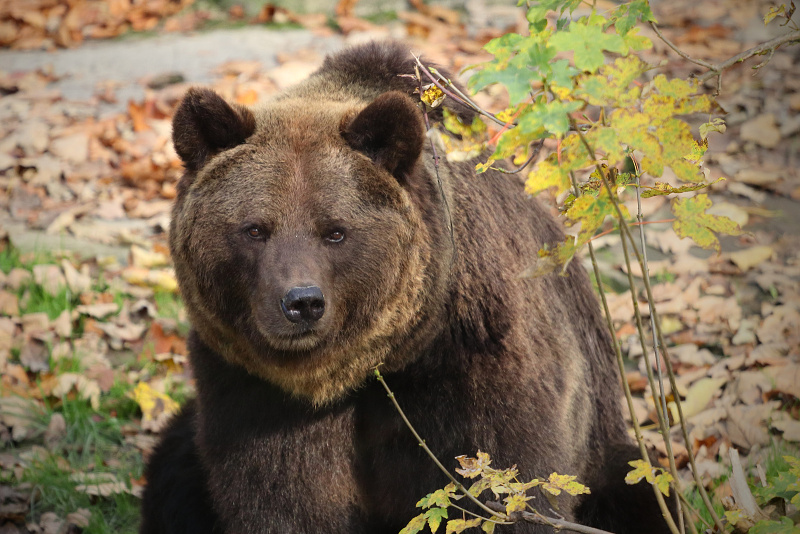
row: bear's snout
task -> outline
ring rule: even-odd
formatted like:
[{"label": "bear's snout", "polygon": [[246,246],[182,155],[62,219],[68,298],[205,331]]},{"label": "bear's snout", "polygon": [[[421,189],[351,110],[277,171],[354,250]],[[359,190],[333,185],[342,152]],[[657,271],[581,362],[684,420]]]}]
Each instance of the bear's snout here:
[{"label": "bear's snout", "polygon": [[281,308],[285,316],[290,322],[295,323],[305,322],[310,323],[318,321],[323,315],[325,310],[325,301],[324,296],[320,288],[316,286],[307,286],[303,287],[292,287],[281,300]]}]

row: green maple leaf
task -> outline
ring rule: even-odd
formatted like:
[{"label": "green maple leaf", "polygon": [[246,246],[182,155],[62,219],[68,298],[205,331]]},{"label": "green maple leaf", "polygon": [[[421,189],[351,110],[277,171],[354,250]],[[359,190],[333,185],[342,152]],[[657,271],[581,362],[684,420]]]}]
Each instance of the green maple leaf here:
[{"label": "green maple leaf", "polygon": [[775,18],[780,15],[781,16],[785,16],[786,5],[784,3],[779,6],[772,6],[768,12],[764,17],[764,22],[765,26]]},{"label": "green maple leaf", "polygon": [[701,139],[705,140],[710,132],[714,132],[723,133],[726,131],[727,127],[724,119],[718,117],[713,119],[707,123],[702,124],[699,128]]},{"label": "green maple leaf", "polygon": [[527,62],[524,56],[519,55],[506,63],[500,62],[491,62],[484,64],[482,69],[476,73],[469,79],[468,86],[475,92],[491,84],[498,83],[506,87],[508,92],[511,105],[515,105],[527,98],[531,89],[531,80],[541,80],[541,76],[528,68]]},{"label": "green maple leaf", "polygon": [[595,125],[586,135],[587,139],[592,147],[605,153],[606,159],[608,165],[614,165],[620,162],[626,157],[626,153],[617,135],[616,131],[612,128],[606,127],[599,125]]},{"label": "green maple leaf", "polygon": [[696,145],[694,138],[692,137],[690,128],[688,124],[678,119],[673,118],[666,121],[656,129],[656,135],[662,147],[662,156],[665,162],[671,162],[678,159],[682,159],[686,155],[691,153]]},{"label": "green maple leaf", "polygon": [[642,151],[647,156],[660,158],[662,150],[657,138],[649,131],[652,124],[652,118],[644,113],[624,109],[620,109],[612,113],[610,120],[610,126],[615,129],[619,138],[632,148]]},{"label": "green maple leaf", "polygon": [[[595,198],[593,195],[584,195],[576,199],[570,207],[565,213],[568,218],[575,223],[581,222],[581,227],[576,246],[579,247],[585,244],[592,238],[607,216],[617,216],[616,209],[605,188],[602,188]],[[620,206],[624,217],[628,218],[627,210],[624,206]]]},{"label": "green maple leaf", "polygon": [[658,74],[653,81],[654,86],[660,94],[678,99],[683,98],[695,93],[697,89],[697,84],[696,80],[689,81],[676,78],[677,79],[668,79],[664,74]]},{"label": "green maple leaf", "polygon": [[526,15],[528,21],[533,24],[545,19],[546,14],[550,11],[555,11],[561,14],[568,10],[571,12],[580,5],[581,0],[538,0],[540,1],[533,2]]},{"label": "green maple leaf", "polygon": [[664,496],[669,497],[669,490],[670,484],[673,480],[671,473],[663,472],[655,477],[655,485]]},{"label": "green maple leaf", "polygon": [[704,248],[720,251],[720,245],[715,233],[722,233],[730,235],[740,235],[742,231],[738,224],[728,217],[712,215],[705,212],[712,204],[707,195],[700,194],[695,197],[689,198],[675,198],[672,203],[672,210],[677,219],[672,225],[679,238],[688,237]]},{"label": "green maple leaf", "polygon": [[495,59],[482,65],[480,70],[469,79],[468,84],[471,90],[477,91],[490,84],[497,83],[502,84],[508,90],[511,105],[515,105],[528,98],[531,88],[531,81],[540,80],[551,72],[549,62],[554,58],[556,51],[548,47],[545,40],[549,34],[545,33],[524,37],[517,34],[510,34],[490,41],[484,48],[495,56]]},{"label": "green maple leaf", "polygon": [[507,503],[506,506],[506,513],[510,514],[517,511],[521,511],[525,510],[526,506],[526,502],[533,498],[527,496],[523,494],[515,494],[507,497],[503,500]]},{"label": "green maple leaf", "polygon": [[615,22],[615,26],[618,32],[622,35],[626,34],[636,25],[639,20],[657,22],[650,8],[648,0],[634,0],[636,1],[621,5],[614,14]]},{"label": "green maple leaf", "polygon": [[557,51],[566,51],[570,50],[574,52],[574,61],[577,68],[592,73],[602,66],[605,61],[603,50],[620,53],[625,53],[627,48],[622,38],[616,34],[604,33],[602,26],[590,25],[585,21],[581,20],[572,22],[567,30],[554,34],[550,39],[550,43]]},{"label": "green maple leaf", "polygon": [[451,504],[449,499],[454,495],[456,488],[454,484],[450,483],[443,489],[441,489],[429,494],[418,502],[416,506],[420,508],[429,508],[434,506],[443,507],[445,508],[450,506]]},{"label": "green maple leaf", "polygon": [[566,89],[571,89],[573,85],[573,79],[579,72],[576,68],[571,66],[568,60],[564,59],[549,62],[550,70],[547,76],[548,79],[551,84]]},{"label": "green maple leaf", "polygon": [[596,74],[587,76],[580,80],[575,91],[576,96],[587,99],[590,104],[603,106],[610,105],[617,107],[624,107],[632,105],[639,99],[641,91],[638,86],[631,86],[638,77],[647,70],[647,65],[634,55],[622,58],[618,58],[612,63],[603,65]]},{"label": "green maple leaf", "polygon": [[427,520],[429,526],[432,533],[436,532],[442,520],[447,518],[448,513],[446,508],[432,508],[425,512],[424,516]]},{"label": "green maple leaf", "polygon": [[735,525],[740,521],[744,520],[749,518],[749,517],[744,510],[738,509],[733,509],[735,510],[726,511],[724,515],[727,520],[730,524]]},{"label": "green maple leaf", "polygon": [[525,189],[527,193],[534,194],[552,187],[556,187],[557,195],[571,188],[571,183],[568,169],[566,169],[557,163],[556,158],[549,158],[539,163],[534,170],[529,173],[528,178],[525,184]]},{"label": "green maple leaf", "polygon": [[581,108],[584,104],[580,101],[566,102],[556,100],[549,102],[539,101],[519,116],[517,128],[523,133],[538,133],[543,129],[559,137],[563,136],[569,129],[569,114]]}]

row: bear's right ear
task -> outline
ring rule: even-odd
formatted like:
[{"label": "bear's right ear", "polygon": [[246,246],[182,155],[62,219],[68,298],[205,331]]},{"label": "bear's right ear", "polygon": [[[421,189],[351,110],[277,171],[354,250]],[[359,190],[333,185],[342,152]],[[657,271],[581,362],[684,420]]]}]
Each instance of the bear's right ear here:
[{"label": "bear's right ear", "polygon": [[240,105],[230,105],[212,90],[201,88],[190,88],[177,110],[172,121],[173,143],[177,153],[189,171],[197,171],[204,165],[210,156],[243,143],[255,131],[255,118],[250,110]]},{"label": "bear's right ear", "polygon": [[345,141],[353,148],[367,155],[378,165],[382,167],[399,179],[403,179],[416,163],[421,153],[425,136],[425,128],[421,113],[409,96],[397,91],[390,91],[379,96],[351,120],[347,120],[340,126],[340,132]]}]

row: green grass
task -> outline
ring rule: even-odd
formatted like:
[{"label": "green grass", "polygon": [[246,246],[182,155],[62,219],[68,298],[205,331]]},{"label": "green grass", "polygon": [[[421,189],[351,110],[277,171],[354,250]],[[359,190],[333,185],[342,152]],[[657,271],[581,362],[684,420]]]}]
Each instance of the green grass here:
[{"label": "green grass", "polygon": [[62,287],[56,296],[52,295],[41,286],[32,281],[20,289],[20,310],[22,314],[42,312],[46,313],[51,320],[56,319],[64,310],[72,310],[78,303],[78,299],[68,288]]},{"label": "green grass", "polygon": [[[52,454],[44,458],[34,458],[23,472],[22,481],[31,484],[39,496],[29,520],[37,521],[45,511],[54,511],[62,518],[80,508],[88,508],[92,514],[89,526],[84,530],[87,534],[116,533],[135,533],[138,527],[139,499],[129,494],[118,494],[103,498],[93,497],[75,489],[78,483],[70,477],[75,473],[113,473],[119,481],[128,484],[130,479],[142,477],[143,463],[139,451],[124,442],[122,430],[123,420],[110,414],[109,405],[116,403],[124,406],[122,399],[112,399],[116,396],[125,396],[121,390],[117,390],[99,411],[95,412],[85,400],[62,399],[58,408],[49,410],[47,419],[57,412],[62,414],[66,422],[66,434],[56,445]],[[124,409],[111,413],[131,415],[135,413],[128,404]]]},{"label": "green grass", "polygon": [[7,275],[13,268],[22,267],[22,263],[20,259],[20,255],[18,250],[10,246],[6,246],[4,249],[0,250],[0,269]]}]

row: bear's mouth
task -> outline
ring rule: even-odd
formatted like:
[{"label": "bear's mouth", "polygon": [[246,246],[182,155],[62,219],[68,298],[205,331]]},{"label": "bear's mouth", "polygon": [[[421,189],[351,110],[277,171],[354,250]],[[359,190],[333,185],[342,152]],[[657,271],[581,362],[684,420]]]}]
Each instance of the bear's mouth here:
[{"label": "bear's mouth", "polygon": [[268,344],[277,350],[291,352],[307,352],[317,347],[321,341],[320,333],[316,329],[308,327],[304,329],[298,329],[296,332],[286,333],[265,332],[263,329],[259,328],[260,333],[266,340]]}]

